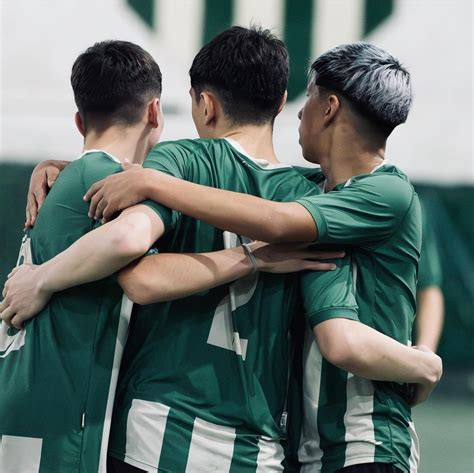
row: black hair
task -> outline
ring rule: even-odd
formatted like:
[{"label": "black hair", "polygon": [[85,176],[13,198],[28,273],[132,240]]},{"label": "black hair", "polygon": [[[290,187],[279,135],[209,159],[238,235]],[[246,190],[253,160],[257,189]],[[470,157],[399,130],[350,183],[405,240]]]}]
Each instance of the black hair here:
[{"label": "black hair", "polygon": [[289,73],[288,54],[285,44],[269,31],[258,27],[247,28],[234,26],[219,34],[202,48],[194,59],[189,73],[192,87],[198,96],[203,90],[208,89],[216,94],[221,102],[224,112],[234,124],[262,124],[274,120],[277,114],[287,87]]},{"label": "black hair", "polygon": [[310,68],[310,74],[316,85],[320,86],[339,92],[355,105],[356,109],[387,136],[397,126],[406,121],[412,102],[413,96],[409,72],[398,60],[382,49],[370,44],[359,42],[339,46],[323,54],[314,61]]},{"label": "black hair", "polygon": [[162,78],[160,68],[151,55],[139,46],[130,42],[113,40],[95,43],[77,58],[72,68],[71,82],[77,107],[86,128],[90,126],[99,129],[104,129],[113,124],[133,125],[138,122],[143,112],[143,108],[150,99],[160,96],[162,88]]}]

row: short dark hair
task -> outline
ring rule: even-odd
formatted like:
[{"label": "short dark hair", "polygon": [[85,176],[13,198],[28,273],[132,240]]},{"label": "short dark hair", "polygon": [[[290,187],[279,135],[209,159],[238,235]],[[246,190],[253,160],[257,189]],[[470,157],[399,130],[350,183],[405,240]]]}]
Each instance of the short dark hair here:
[{"label": "short dark hair", "polygon": [[283,42],[269,31],[258,27],[247,28],[234,26],[219,34],[202,48],[194,59],[190,71],[191,85],[197,95],[207,88],[216,94],[221,101],[224,112],[234,124],[262,124],[273,120],[276,116],[287,87],[289,71],[287,50]]},{"label": "short dark hair", "polygon": [[384,50],[370,44],[360,42],[351,44],[342,45],[328,51],[317,58],[310,67],[310,74],[316,85],[320,86],[339,92],[355,105],[358,111],[388,136],[395,127],[406,121],[412,102],[413,96],[409,72],[398,60]]},{"label": "short dark hair", "polygon": [[143,108],[151,98],[160,96],[162,88],[162,78],[160,68],[150,54],[136,44],[124,41],[104,41],[96,43],[77,58],[72,68],[71,81],[76,104],[86,127],[90,126],[100,129],[104,129],[113,124],[133,125],[139,121]]}]

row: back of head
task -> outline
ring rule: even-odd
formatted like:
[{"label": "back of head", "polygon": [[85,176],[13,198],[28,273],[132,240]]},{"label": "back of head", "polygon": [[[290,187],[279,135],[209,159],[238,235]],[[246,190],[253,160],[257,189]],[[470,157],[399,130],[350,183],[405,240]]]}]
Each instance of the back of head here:
[{"label": "back of head", "polygon": [[233,124],[262,124],[273,121],[278,113],[287,87],[289,71],[287,50],[283,42],[267,30],[255,27],[247,28],[234,26],[221,33],[203,47],[194,59],[190,71],[191,85],[197,96],[205,89],[214,92],[220,100],[225,114]]},{"label": "back of head", "polygon": [[315,84],[340,93],[354,105],[358,112],[386,136],[390,134],[396,126],[406,121],[411,105],[413,96],[409,73],[398,60],[385,51],[373,45],[359,42],[336,47],[318,57],[311,66],[310,73]]},{"label": "back of head", "polygon": [[100,131],[112,125],[122,125],[129,126],[135,124],[140,120],[144,110],[144,106],[154,97],[161,97],[161,70],[150,54],[137,45],[129,42],[121,41],[104,41],[95,44],[80,55],[76,60],[72,68],[71,81],[76,104],[86,129],[93,128]]}]

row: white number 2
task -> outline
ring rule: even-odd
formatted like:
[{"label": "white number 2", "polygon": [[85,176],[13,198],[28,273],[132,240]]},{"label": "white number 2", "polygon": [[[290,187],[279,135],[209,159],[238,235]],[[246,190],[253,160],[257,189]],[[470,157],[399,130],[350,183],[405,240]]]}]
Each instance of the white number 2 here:
[{"label": "white number 2", "polygon": [[[246,277],[238,280],[229,286],[229,294],[224,297],[218,305],[215,311],[208,338],[207,343],[222,348],[233,351],[245,361],[248,344],[248,339],[241,339],[239,333],[233,329],[232,312],[249,302],[253,295],[257,286],[258,280],[258,272]],[[245,237],[241,237],[229,232],[223,232],[224,248],[234,248],[239,244],[252,241]]]}]

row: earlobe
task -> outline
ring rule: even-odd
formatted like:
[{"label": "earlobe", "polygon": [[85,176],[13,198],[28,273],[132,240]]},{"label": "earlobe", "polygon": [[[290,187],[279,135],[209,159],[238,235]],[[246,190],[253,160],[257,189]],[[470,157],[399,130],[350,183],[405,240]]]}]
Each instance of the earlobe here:
[{"label": "earlobe", "polygon": [[85,137],[85,128],[84,123],[81,116],[79,112],[77,111],[75,114],[75,123],[77,128],[81,135]]}]

